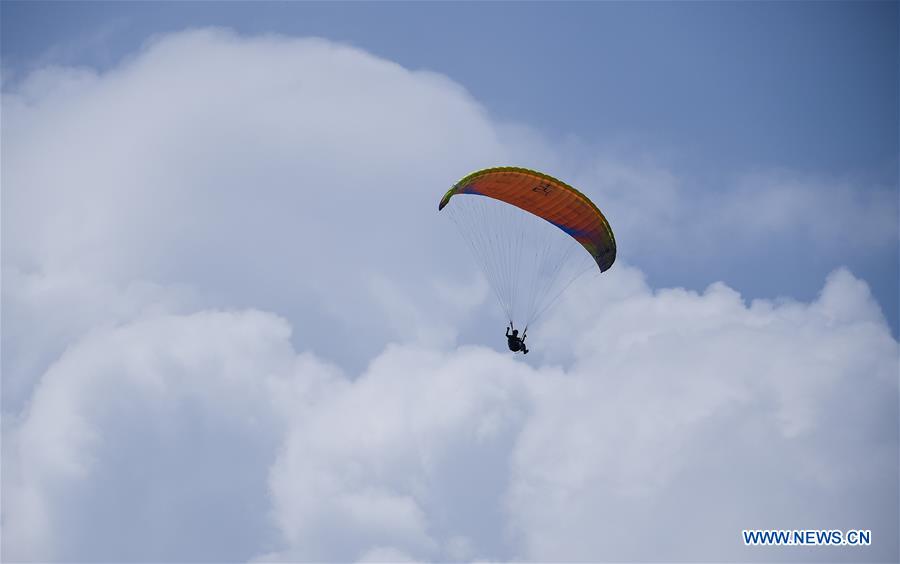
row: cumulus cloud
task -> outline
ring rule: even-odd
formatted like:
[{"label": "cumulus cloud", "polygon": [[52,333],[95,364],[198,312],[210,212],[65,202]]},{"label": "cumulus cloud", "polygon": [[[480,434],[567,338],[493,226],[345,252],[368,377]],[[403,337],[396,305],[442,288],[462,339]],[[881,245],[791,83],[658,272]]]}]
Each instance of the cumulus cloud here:
[{"label": "cumulus cloud", "polygon": [[[266,459],[274,456],[280,412],[272,393],[294,391],[299,384],[289,378],[295,369],[308,366],[305,357],[294,355],[288,341],[289,326],[271,315],[251,312],[208,312],[183,316],[163,315],[93,333],[71,348],[44,374],[22,422],[4,437],[4,560],[161,560],[250,558],[265,528]],[[311,369],[304,384],[313,386]],[[196,539],[184,543],[184,534]]]},{"label": "cumulus cloud", "polygon": [[[872,528],[873,547],[818,554],[829,559],[884,560],[896,553],[897,433],[895,428],[898,349],[864,284],[845,271],[836,271],[814,303],[743,302],[736,292],[718,283],[703,293],[649,290],[637,272],[624,268],[603,285],[585,284],[563,307],[583,311],[570,367],[531,366],[482,347],[442,352],[426,346],[392,345],[362,373],[353,378],[315,356],[292,349],[287,323],[271,315],[249,311],[157,316],[91,335],[65,353],[43,377],[23,420],[5,439],[4,552],[11,559],[261,558],[266,560],[447,559],[688,559],[783,560],[793,555],[741,547],[739,530],[750,527]],[[571,318],[560,312],[552,324]]]},{"label": "cumulus cloud", "polygon": [[[388,350],[353,384],[304,414],[310,420],[296,427],[273,469],[272,479],[281,529],[293,543],[293,559],[326,558],[332,522],[347,534],[337,559],[357,559],[373,546],[399,546],[421,559],[459,558],[452,547],[466,546],[463,558],[563,560],[719,559],[791,559],[791,553],[743,548],[739,536],[741,528],[812,526],[826,528],[870,527],[882,541],[870,549],[820,554],[821,559],[889,560],[897,549],[896,497],[897,446],[896,415],[898,349],[865,285],[846,271],[836,271],[828,280],[819,299],[811,303],[755,301],[746,305],[732,289],[717,283],[701,294],[679,289],[652,292],[635,272],[624,268],[607,286],[585,284],[566,306],[584,314],[571,368],[529,367],[482,349],[464,349],[447,355],[405,346]],[[573,316],[558,314],[556,323]]]},{"label": "cumulus cloud", "polygon": [[[865,285],[843,269],[831,274],[818,300],[811,303],[756,300],[747,305],[735,291],[718,282],[701,294],[678,289],[650,291],[635,273],[619,273],[624,283],[612,300],[585,287],[565,304],[553,321],[560,336],[580,334],[573,344],[575,358],[570,385],[547,384],[543,391],[549,408],[533,419],[516,452],[520,466],[512,490],[514,520],[525,533],[531,558],[549,559],[560,553],[571,559],[654,559],[656,555],[689,560],[822,559],[889,560],[897,549],[895,504],[884,502],[897,497],[897,347]],[[879,530],[884,544],[866,554],[771,552],[743,549],[735,531],[753,527],[794,527],[793,522],[821,528],[849,528],[864,520]]]},{"label": "cumulus cloud", "polygon": [[[224,31],[200,30],[160,37],[107,73],[73,68],[42,68],[3,94],[3,560],[362,560],[366,561],[508,559],[892,559],[897,553],[897,346],[865,281],[840,268],[828,278],[817,300],[745,300],[722,282],[701,291],[649,288],[640,270],[621,262],[605,276],[582,280],[545,322],[533,364],[478,346],[457,346],[458,335],[494,319],[488,289],[435,207],[442,188],[471,168],[513,162],[539,163],[590,188],[636,255],[675,244],[674,232],[717,254],[715,232],[744,212],[729,197],[706,202],[720,217],[695,226],[683,183],[672,172],[594,160],[573,164],[524,125],[498,125],[460,86],[437,74],[408,70],[353,48],[318,39],[240,38]],[[782,212],[742,224],[747,242],[802,230],[811,239],[860,246],[881,244],[891,219],[849,188],[819,191],[791,179],[790,189],[765,191]],[[851,551],[783,552],[743,548],[738,531],[748,527],[872,528],[873,547]],[[859,215],[876,218],[845,241]],[[829,214],[840,207],[850,218],[837,223]]]},{"label": "cumulus cloud", "polygon": [[[319,40],[243,39],[212,30],[180,34],[152,41],[141,55],[102,75],[83,69],[45,69],[30,76],[13,92],[4,92],[3,232],[3,267],[20,271],[27,282],[49,276],[78,277],[121,288],[136,282],[178,287],[203,299],[202,305],[265,307],[309,320],[296,335],[309,345],[360,367],[390,340],[407,337],[384,313],[387,296],[402,294],[409,304],[442,303],[437,284],[471,284],[471,270],[459,276],[447,260],[459,249],[439,253],[451,228],[436,220],[436,195],[464,169],[508,160],[482,109],[457,84],[429,72],[412,72],[352,48]],[[350,346],[333,336],[338,328],[366,336]],[[456,307],[433,310],[452,322]],[[11,292],[34,292],[15,283]],[[37,317],[38,311],[26,311],[21,318]],[[22,340],[39,340],[33,332]]]}]

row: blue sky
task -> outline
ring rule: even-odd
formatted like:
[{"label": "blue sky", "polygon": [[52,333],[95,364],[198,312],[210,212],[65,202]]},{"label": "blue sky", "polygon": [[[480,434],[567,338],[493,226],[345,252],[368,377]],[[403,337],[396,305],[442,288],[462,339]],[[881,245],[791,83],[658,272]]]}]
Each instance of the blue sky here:
[{"label": "blue sky", "polygon": [[723,167],[787,166],[845,174],[866,173],[893,181],[897,136],[896,4],[891,2],[681,3],[372,3],[204,3],[9,2],[4,4],[3,63],[18,69],[45,59],[104,68],[138,48],[150,35],[195,26],[224,26],[246,33],[278,33],[319,36],[355,45],[413,69],[429,69],[446,74],[465,86],[500,119],[528,121],[554,137],[577,136],[593,144],[639,142],[720,171]]},{"label": "blue sky", "polygon": [[[2,2],[0,8],[2,71],[2,556],[4,561],[895,561],[900,549],[898,499],[898,3],[66,3]],[[505,351],[504,320],[474,262],[436,202],[451,184],[474,169],[507,164],[534,167],[571,182],[599,204],[617,235],[618,260],[606,274],[581,278],[529,334],[529,357]],[[752,528],[872,529],[872,547],[804,548],[744,547],[739,531]]]}]

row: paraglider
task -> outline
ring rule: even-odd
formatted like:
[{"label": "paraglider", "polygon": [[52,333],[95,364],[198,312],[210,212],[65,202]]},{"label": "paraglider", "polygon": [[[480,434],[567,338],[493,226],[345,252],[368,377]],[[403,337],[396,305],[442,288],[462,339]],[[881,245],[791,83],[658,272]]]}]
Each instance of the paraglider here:
[{"label": "paraglider", "polygon": [[[538,320],[579,276],[593,269],[603,272],[611,267],[616,257],[616,245],[614,235],[604,215],[587,196],[560,180],[540,172],[519,167],[497,167],[477,171],[463,178],[447,191],[439,203],[439,211],[446,208],[472,252],[509,321],[507,335],[510,351],[528,353],[524,341],[527,328]],[[525,328],[520,339],[513,323]]]},{"label": "paraglider", "polygon": [[[518,330],[514,329],[511,323],[506,331],[506,335],[509,349],[513,352],[517,352],[522,351],[525,355],[529,352],[524,343],[527,333],[527,329],[520,338],[518,335]],[[510,334],[510,329],[512,329],[512,334]]]}]

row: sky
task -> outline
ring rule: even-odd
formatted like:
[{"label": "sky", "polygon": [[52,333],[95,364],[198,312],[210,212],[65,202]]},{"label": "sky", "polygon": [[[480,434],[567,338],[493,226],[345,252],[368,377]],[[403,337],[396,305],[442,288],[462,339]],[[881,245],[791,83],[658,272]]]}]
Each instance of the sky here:
[{"label": "sky", "polygon": [[[3,561],[819,561],[890,562],[900,557],[898,374],[898,4],[889,2],[724,3],[1,3],[0,8],[2,251],[2,556]],[[617,236],[618,261],[606,274],[580,278],[530,334],[529,356],[506,352],[501,313],[484,278],[437,202],[451,184],[474,169],[515,164],[542,170],[575,184],[603,210]],[[745,529],[871,529],[869,547],[746,547],[739,534]]]}]

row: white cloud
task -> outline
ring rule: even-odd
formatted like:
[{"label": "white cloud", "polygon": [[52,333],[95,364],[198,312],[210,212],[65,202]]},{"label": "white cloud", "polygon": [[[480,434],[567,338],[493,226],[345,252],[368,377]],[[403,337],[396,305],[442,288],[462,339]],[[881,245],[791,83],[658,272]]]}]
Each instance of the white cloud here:
[{"label": "white cloud", "polygon": [[803,258],[828,256],[844,260],[855,255],[876,256],[896,248],[898,241],[898,214],[897,187],[874,185],[862,178],[835,178],[827,175],[803,174],[786,170],[740,172],[731,177],[714,179],[682,177],[649,158],[628,160],[600,157],[573,175],[579,185],[592,187],[606,214],[614,219],[617,237],[628,260],[666,261],[700,266],[715,257],[741,256],[745,262],[769,268],[784,262],[786,249],[795,257],[802,248]]},{"label": "white cloud", "polygon": [[384,545],[398,547],[417,558],[447,557],[458,552],[463,536],[482,536],[495,547],[503,541],[489,536],[503,532],[501,506],[511,440],[521,423],[527,401],[521,379],[532,370],[501,355],[481,349],[464,349],[450,355],[407,346],[390,348],[377,358],[366,372],[333,398],[303,411],[303,423],[295,425],[273,470],[271,484],[280,528],[289,543],[289,553],[295,560],[326,559],[351,560],[362,557],[370,549]]},{"label": "white cloud", "polygon": [[[231,559],[240,555],[228,551],[253,551],[265,526],[266,465],[251,456],[273,457],[283,414],[272,395],[286,390],[301,398],[315,382],[309,361],[292,353],[287,323],[271,315],[251,312],[203,312],[186,316],[150,316],[141,321],[92,332],[68,349],[44,374],[19,425],[4,429],[4,560],[187,558],[193,554]],[[198,542],[177,543],[186,529],[199,536]],[[303,368],[306,378],[299,382],[290,380],[293,370]],[[262,511],[249,520],[245,511]]]},{"label": "white cloud", "polygon": [[[812,303],[755,301],[748,305],[733,290],[717,283],[701,294],[675,289],[651,292],[638,277],[619,272],[617,278],[630,288],[629,297],[607,300],[601,284],[574,292],[553,321],[558,338],[574,334],[575,363],[567,385],[549,384],[541,390],[543,409],[530,422],[516,452],[518,464],[512,491],[512,515],[532,558],[621,560],[665,558],[690,560],[819,558],[858,560],[889,560],[897,549],[896,505],[882,501],[897,497],[897,390],[898,348],[865,285],[844,270],[831,275],[819,299]],[[883,544],[869,552],[788,553],[743,549],[738,538],[740,528],[878,528]]]},{"label": "white cloud", "polygon": [[[294,319],[309,320],[296,328],[307,345],[361,366],[388,342],[410,336],[400,322],[384,317],[385,295],[402,295],[411,308],[422,310],[421,303],[443,305],[428,312],[433,319],[453,319],[454,304],[435,299],[440,291],[431,282],[470,284],[472,271],[453,267],[464,254],[446,243],[451,228],[437,215],[436,202],[442,190],[464,170],[508,160],[484,112],[461,88],[445,78],[426,72],[412,72],[352,48],[323,41],[276,38],[241,39],[225,32],[205,30],[158,38],[140,55],[101,75],[86,70],[46,69],[30,76],[15,92],[4,92],[4,155],[3,270],[21,272],[25,278],[80,278],[122,289],[137,280],[192,290],[198,306],[244,306],[277,309]],[[338,339],[337,332],[358,332],[364,339]],[[20,317],[40,317],[40,310],[23,310]],[[23,338],[28,341],[42,338],[38,330]],[[67,297],[77,303],[78,292]]]},{"label": "white cloud", "polygon": [[413,560],[409,558],[409,556],[402,552],[388,547],[378,547],[366,553],[360,560],[360,562],[390,562],[394,563],[401,562],[412,562]]},{"label": "white cloud", "polygon": [[[664,252],[682,236],[715,256],[722,241],[703,234],[733,224],[746,193],[702,200],[715,218],[698,222],[682,180],[664,169],[639,170],[617,162],[569,163],[525,126],[495,124],[458,84],[429,72],[413,72],[355,49],[323,41],[267,37],[248,39],[209,29],[161,37],[108,73],[60,68],[40,70],[3,98],[3,559],[141,560],[676,559],[892,558],[897,553],[897,346],[864,282],[843,269],[831,275],[817,301],[745,301],[722,282],[701,291],[648,288],[641,272],[621,262],[609,273],[574,287],[534,339],[532,364],[479,347],[455,347],[459,329],[493,319],[487,289],[435,208],[442,188],[468,170],[502,162],[544,163],[601,198],[624,248]],[[813,239],[858,247],[881,244],[890,221],[878,199],[859,199],[849,187],[815,193],[810,182],[762,191],[784,211],[741,224],[748,242],[799,229]],[[876,545],[858,552],[789,553],[743,549],[738,536],[741,527],[871,527]],[[872,217],[865,230],[850,227]]]},{"label": "white cloud", "polygon": [[39,376],[64,352],[67,346],[79,340],[87,333],[155,313],[187,311],[203,300],[188,288],[176,285],[165,286],[142,280],[132,280],[118,284],[82,271],[56,272],[24,272],[12,265],[3,268],[3,344],[5,353],[3,363],[3,411],[17,413],[27,401]]},{"label": "white cloud", "polygon": [[[558,338],[577,333],[572,368],[530,367],[509,356],[475,347],[449,352],[411,345],[389,347],[358,377],[350,379],[326,363],[292,349],[286,322],[259,312],[154,316],[87,336],[46,372],[21,423],[4,435],[5,558],[227,558],[259,556],[280,560],[368,560],[401,553],[415,559],[482,558],[627,560],[655,558],[756,560],[788,558],[787,553],[745,549],[738,541],[739,529],[751,527],[872,528],[876,542],[873,548],[827,552],[828,559],[888,559],[897,546],[896,515],[883,500],[896,493],[897,432],[890,424],[896,414],[898,349],[863,283],[845,271],[836,271],[815,303],[745,303],[721,283],[700,294],[678,290],[652,291],[625,267],[621,275],[579,288],[563,306],[589,312]],[[102,540],[113,531],[132,542],[120,544]],[[224,546],[211,540],[224,535],[234,540]],[[87,522],[79,517],[92,509],[98,516]],[[178,544],[186,531],[195,542]]]}]

